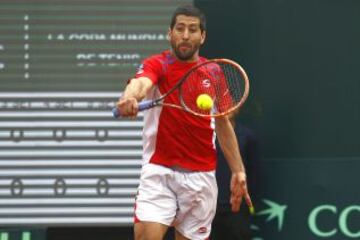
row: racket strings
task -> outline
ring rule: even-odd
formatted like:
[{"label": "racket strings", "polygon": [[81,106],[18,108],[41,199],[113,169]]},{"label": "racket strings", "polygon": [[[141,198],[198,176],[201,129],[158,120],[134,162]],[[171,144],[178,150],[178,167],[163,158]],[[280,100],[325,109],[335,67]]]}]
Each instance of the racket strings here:
[{"label": "racket strings", "polygon": [[[244,94],[244,81],[243,76],[239,70],[238,67],[226,62],[209,62],[203,65],[191,72],[181,86],[181,93],[182,105],[187,109],[195,113],[202,115],[219,115],[230,111],[238,106]],[[212,107],[208,109],[200,108],[197,104],[197,98],[204,93],[212,98]]]},{"label": "racket strings", "polygon": [[209,77],[206,64],[205,66],[200,67],[187,76],[187,78],[184,82],[181,88],[181,96],[184,107],[194,112],[201,114],[209,114],[209,110],[204,110],[198,107],[197,100],[198,96],[202,94],[206,94],[212,97],[213,93],[212,94],[211,81]]},{"label": "racket strings", "polygon": [[221,97],[219,97],[219,101],[217,104],[219,108],[220,113],[228,111],[233,108],[237,106],[241,100],[244,94],[245,82],[242,75],[237,67],[231,64],[223,63],[218,63],[222,71],[223,77],[223,81],[218,85],[220,89],[219,90],[219,94],[221,94]]}]

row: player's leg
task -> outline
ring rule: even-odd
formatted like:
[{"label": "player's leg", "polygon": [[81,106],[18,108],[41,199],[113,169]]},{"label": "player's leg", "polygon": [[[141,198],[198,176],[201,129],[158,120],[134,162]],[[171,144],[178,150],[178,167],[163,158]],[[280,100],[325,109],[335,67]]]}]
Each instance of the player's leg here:
[{"label": "player's leg", "polygon": [[211,224],[216,212],[217,192],[217,187],[215,175],[215,172],[193,172],[191,173],[179,173],[177,177],[178,189],[176,189],[178,194],[178,210],[174,224],[176,231],[176,240],[199,239],[208,239],[211,229]]},{"label": "player's leg", "polygon": [[168,226],[159,223],[151,222],[139,222],[135,224],[134,228],[134,232],[135,240],[161,240],[163,239],[168,228]]},{"label": "player's leg", "polygon": [[175,240],[189,240],[191,239],[187,238],[180,233],[181,232],[175,231]]},{"label": "player's leg", "polygon": [[175,193],[167,186],[167,181],[171,176],[172,170],[168,168],[153,164],[147,164],[142,167],[139,187],[135,203],[134,221],[135,223],[134,228],[135,240],[161,240],[163,239],[168,228],[173,222],[176,212],[177,206]]}]

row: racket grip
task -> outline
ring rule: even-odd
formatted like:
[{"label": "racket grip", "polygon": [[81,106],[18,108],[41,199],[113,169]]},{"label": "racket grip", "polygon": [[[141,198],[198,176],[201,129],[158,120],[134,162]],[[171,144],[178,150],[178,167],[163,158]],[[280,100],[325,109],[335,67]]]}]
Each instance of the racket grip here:
[{"label": "racket grip", "polygon": [[[155,107],[155,104],[153,100],[147,100],[140,102],[138,105],[138,111],[142,111],[153,107],[154,105]],[[113,116],[114,118],[118,118],[121,117],[121,113],[119,109],[115,107],[115,108],[112,109]]]},{"label": "racket grip", "polygon": [[121,114],[119,109],[115,107],[115,108],[112,109],[113,116],[114,118],[118,118],[121,117]]},{"label": "racket grip", "polygon": [[155,102],[152,100],[147,100],[140,102],[138,105],[138,110],[141,111],[151,108],[154,106],[155,106]]}]

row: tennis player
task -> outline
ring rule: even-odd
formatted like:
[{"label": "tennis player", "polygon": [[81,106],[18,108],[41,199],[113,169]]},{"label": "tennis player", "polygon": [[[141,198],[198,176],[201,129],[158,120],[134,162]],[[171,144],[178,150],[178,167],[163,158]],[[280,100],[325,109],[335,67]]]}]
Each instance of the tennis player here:
[{"label": "tennis player", "polygon": [[[177,109],[169,107],[156,107],[144,112],[143,149],[143,163],[138,191],[135,202],[134,227],[135,240],[159,240],[163,239],[169,226],[175,226],[175,236],[177,240],[189,239],[194,240],[201,240],[208,239],[211,229],[211,223],[215,215],[217,196],[217,187],[215,175],[216,163],[215,135],[217,137],[232,173],[230,186],[231,192],[230,200],[233,211],[237,212],[244,197],[249,207],[253,207],[247,188],[246,175],[234,131],[227,116],[214,119],[201,118]],[[206,36],[206,20],[204,14],[198,9],[192,6],[183,6],[176,9],[173,15],[168,33],[171,49],[145,59],[139,68],[134,78],[130,80],[117,105],[123,117],[136,117],[138,112],[138,102],[144,99],[153,99],[169,91],[187,71],[197,64],[207,60],[199,55],[199,48],[204,43]],[[166,97],[165,101],[172,103],[178,103],[178,91]]]}]

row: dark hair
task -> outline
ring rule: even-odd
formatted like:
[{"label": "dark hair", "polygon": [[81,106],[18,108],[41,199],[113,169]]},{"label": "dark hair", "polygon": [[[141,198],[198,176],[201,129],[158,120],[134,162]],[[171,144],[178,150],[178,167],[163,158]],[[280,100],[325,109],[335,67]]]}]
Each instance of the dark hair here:
[{"label": "dark hair", "polygon": [[173,14],[171,21],[170,28],[173,29],[174,25],[175,25],[177,16],[180,15],[190,16],[199,18],[200,22],[200,27],[201,31],[205,31],[206,29],[206,18],[203,12],[197,8],[191,5],[184,5],[186,6],[181,6],[176,9]]}]

